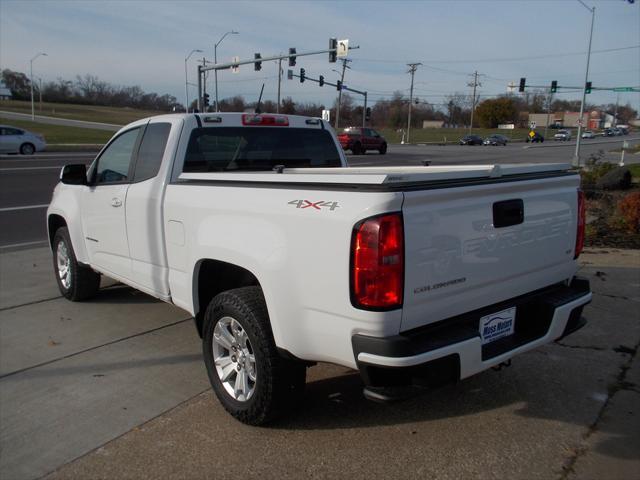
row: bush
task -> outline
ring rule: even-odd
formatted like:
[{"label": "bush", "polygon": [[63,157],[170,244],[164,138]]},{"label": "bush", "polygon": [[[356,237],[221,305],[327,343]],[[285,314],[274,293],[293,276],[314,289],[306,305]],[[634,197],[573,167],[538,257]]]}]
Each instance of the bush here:
[{"label": "bush", "polygon": [[640,233],[640,192],[634,192],[625,196],[618,204],[617,209],[624,222],[626,229],[631,233]]},{"label": "bush", "polygon": [[607,190],[625,190],[630,188],[632,179],[631,172],[625,167],[615,167],[596,180],[596,188]]},{"label": "bush", "polygon": [[581,185],[583,189],[595,189],[597,181],[608,173],[617,168],[617,165],[602,161],[605,154],[601,149],[600,151],[590,156],[586,163],[586,168],[580,171],[581,179]]}]

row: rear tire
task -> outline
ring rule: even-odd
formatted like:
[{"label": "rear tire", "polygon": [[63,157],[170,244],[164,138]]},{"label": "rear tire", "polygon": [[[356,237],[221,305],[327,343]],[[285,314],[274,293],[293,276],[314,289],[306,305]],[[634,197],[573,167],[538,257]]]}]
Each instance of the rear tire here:
[{"label": "rear tire", "polygon": [[53,264],[59,289],[62,295],[66,298],[72,301],[80,301],[88,299],[94,296],[99,289],[100,283],[100,275],[94,271],[89,267],[82,265],[77,261],[72,245],[67,227],[61,227],[55,232],[53,243]]},{"label": "rear tire", "polygon": [[306,380],[306,366],[302,363],[285,359],[279,354],[274,341],[264,298],[260,287],[243,287],[218,294],[209,304],[204,319],[203,350],[204,360],[212,387],[221,404],[230,414],[243,423],[251,425],[262,425],[275,419],[290,407],[296,404],[303,394]]},{"label": "rear tire", "polygon": [[35,147],[33,144],[29,143],[25,143],[20,146],[20,153],[23,155],[33,155],[35,152]]},{"label": "rear tire", "polygon": [[387,150],[387,144],[385,143],[380,147],[379,152],[379,153],[383,155],[386,154]]},{"label": "rear tire", "polygon": [[363,153],[362,147],[360,143],[359,142],[353,145],[355,146],[352,147],[352,151],[354,155],[359,155]]}]

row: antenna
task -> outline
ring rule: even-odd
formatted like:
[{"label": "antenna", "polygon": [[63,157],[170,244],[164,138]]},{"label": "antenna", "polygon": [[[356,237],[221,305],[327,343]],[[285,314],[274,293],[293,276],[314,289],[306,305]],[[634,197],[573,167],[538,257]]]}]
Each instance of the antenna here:
[{"label": "antenna", "polygon": [[265,84],[263,82],[261,89],[261,90],[258,101],[256,107],[255,112],[256,114],[260,114],[261,113],[261,109],[260,106]]}]

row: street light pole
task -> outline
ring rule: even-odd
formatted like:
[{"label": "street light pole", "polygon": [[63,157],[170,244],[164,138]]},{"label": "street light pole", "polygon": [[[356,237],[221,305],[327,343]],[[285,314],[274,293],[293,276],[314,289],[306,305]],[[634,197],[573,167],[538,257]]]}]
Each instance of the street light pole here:
[{"label": "street light pole", "polygon": [[202,52],[202,50],[197,49],[193,49],[185,59],[184,63],[185,69],[185,109],[186,113],[189,113],[189,107],[188,86],[188,82],[187,63],[189,59],[193,54],[194,53],[198,52]]},{"label": "street light pole", "polygon": [[41,52],[37,54],[30,60],[30,87],[31,93],[31,117],[32,121],[35,120],[34,100],[33,77],[33,64],[34,60],[38,58],[40,56],[49,56],[45,53]]},{"label": "street light pole", "polygon": [[348,59],[344,58],[341,60],[343,64],[342,66],[341,79],[341,87],[339,91],[338,97],[338,101],[336,111],[335,129],[337,130],[339,127],[340,109],[341,105],[342,89],[342,85],[344,82],[345,69],[350,68],[347,63],[352,61]]},{"label": "street light pole", "polygon": [[[215,92],[215,101],[216,107],[214,111],[219,112],[218,89],[218,79],[217,68],[214,72]],[[214,46],[214,63],[217,64],[217,49],[218,45],[222,42],[227,35],[232,34],[239,34],[239,31],[233,31],[226,32]]]},{"label": "street light pole", "polygon": [[591,12],[592,16],[591,21],[586,68],[585,79],[583,86],[583,91],[578,124],[578,129],[576,143],[573,166],[580,166],[580,152],[581,140],[582,126],[586,96],[586,85],[588,80],[590,57],[591,51],[593,30],[595,14],[595,6],[590,8],[582,0],[578,0],[581,4]]}]

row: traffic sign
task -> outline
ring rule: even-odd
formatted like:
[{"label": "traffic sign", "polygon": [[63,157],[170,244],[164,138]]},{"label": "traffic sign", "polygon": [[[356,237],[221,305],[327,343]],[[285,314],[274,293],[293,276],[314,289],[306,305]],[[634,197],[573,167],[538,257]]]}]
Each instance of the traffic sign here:
[{"label": "traffic sign", "polygon": [[322,112],[322,119],[326,121],[330,121],[330,110],[323,109]]},{"label": "traffic sign", "polygon": [[614,92],[629,92],[634,91],[634,88],[632,87],[618,87],[613,89]]},{"label": "traffic sign", "polygon": [[[232,66],[231,69],[232,73],[238,73],[239,71],[239,67],[237,64],[236,66]],[[235,56],[232,58],[232,62],[238,62],[240,61],[240,57],[239,56]]]},{"label": "traffic sign", "polygon": [[340,58],[347,57],[348,53],[348,45],[349,41],[348,39],[344,39],[342,40],[338,40],[337,47],[337,51],[336,53],[338,58]]}]

